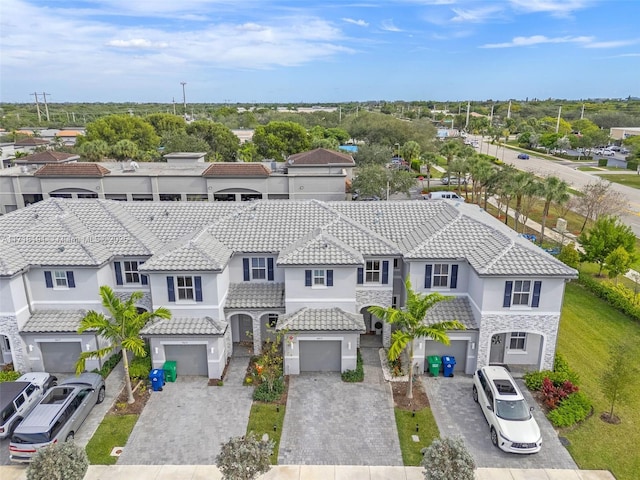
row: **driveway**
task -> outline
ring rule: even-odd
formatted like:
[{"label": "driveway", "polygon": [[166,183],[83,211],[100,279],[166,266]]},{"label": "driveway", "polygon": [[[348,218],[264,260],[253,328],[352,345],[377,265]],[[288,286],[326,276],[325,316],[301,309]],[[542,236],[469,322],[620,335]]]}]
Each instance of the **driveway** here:
[{"label": "driveway", "polygon": [[384,382],[377,348],[361,348],[365,370],[365,381],[361,383],[344,383],[339,373],[313,373],[290,377],[287,407],[280,445],[278,461],[279,465],[351,465],[384,466],[403,465],[395,422],[390,385]]},{"label": "driveway", "polygon": [[215,464],[215,458],[220,450],[220,445],[233,436],[245,435],[251,407],[253,388],[243,386],[242,382],[249,358],[233,356],[231,360],[223,386],[208,386],[206,377],[178,376],[176,382],[167,382],[162,392],[153,392],[138,421],[117,463],[128,465],[198,465]]},{"label": "driveway", "polygon": [[491,443],[488,425],[479,407],[473,400],[471,395],[473,382],[471,377],[462,375],[451,378],[423,376],[423,380],[441,436],[462,437],[478,467],[536,469],[577,469],[576,464],[566,449],[560,442],[556,432],[528,391],[521,380],[517,381],[529,405],[534,407],[534,416],[542,432],[543,442],[542,450],[538,454],[524,455],[512,454],[501,451]]}]

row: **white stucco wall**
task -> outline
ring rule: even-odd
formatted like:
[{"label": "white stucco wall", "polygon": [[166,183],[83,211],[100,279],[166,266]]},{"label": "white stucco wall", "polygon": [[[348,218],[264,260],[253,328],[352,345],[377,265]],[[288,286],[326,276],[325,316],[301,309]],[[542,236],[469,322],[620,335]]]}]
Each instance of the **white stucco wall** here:
[{"label": "white stucco wall", "polygon": [[[497,312],[527,310],[532,310],[538,312],[553,312],[557,313],[561,311],[565,283],[564,279],[551,278],[521,277],[513,277],[503,278],[483,278],[482,304],[484,313],[491,312]],[[535,308],[519,306],[514,305],[507,308],[503,307],[503,300],[505,285],[505,281],[516,281],[518,280],[531,280],[531,292],[533,291],[533,281],[541,281],[541,287],[539,307]]]},{"label": "white stucco wall", "polygon": [[305,271],[310,268],[298,267],[289,267],[285,269],[285,308],[287,313],[292,313],[304,307],[315,308],[329,308],[338,307],[348,312],[356,313],[356,301],[357,267],[338,268],[333,266],[313,266],[312,268],[320,269],[333,270],[333,286],[305,286]]},{"label": "white stucco wall", "polygon": [[[48,309],[90,309],[99,310],[101,306],[99,294],[99,278],[109,278],[108,266],[104,266],[99,277],[98,269],[89,267],[32,267],[27,275],[32,295],[32,303],[35,309],[41,310]],[[75,284],[75,288],[47,288],[44,271],[52,271],[52,277],[55,270],[66,271],[73,271]]]},{"label": "white stucco wall", "polygon": [[[229,279],[230,283],[241,283],[244,281],[243,268],[243,259],[245,258],[249,259],[249,264],[251,267],[251,258],[257,257],[266,258],[273,258],[274,266],[274,278],[273,282],[278,283],[284,283],[285,280],[284,271],[276,265],[277,254],[265,253],[254,253],[256,254],[234,255],[229,262],[228,268],[229,270]],[[252,282],[269,282],[269,280],[252,280]]]},{"label": "white stucco wall", "polygon": [[[217,274],[204,272],[193,271],[191,272],[147,272],[149,277],[149,284],[153,301],[153,308],[154,310],[160,307],[165,307],[172,311],[172,317],[200,317],[209,316],[214,319],[224,319],[223,309],[225,300],[218,297]],[[178,300],[177,276],[200,276],[202,288],[202,303],[195,300]],[[174,286],[176,298],[176,302],[170,302],[168,297],[167,280],[168,275],[174,277]]]}]

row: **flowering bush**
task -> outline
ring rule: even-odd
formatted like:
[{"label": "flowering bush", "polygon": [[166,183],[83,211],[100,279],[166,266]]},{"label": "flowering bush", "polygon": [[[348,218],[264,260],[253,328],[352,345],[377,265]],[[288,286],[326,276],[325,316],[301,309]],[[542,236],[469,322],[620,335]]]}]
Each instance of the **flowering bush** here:
[{"label": "flowering bush", "polygon": [[562,401],[566,399],[569,395],[578,391],[578,387],[568,380],[557,386],[547,377],[543,381],[542,392],[544,404],[551,410],[557,408]]}]

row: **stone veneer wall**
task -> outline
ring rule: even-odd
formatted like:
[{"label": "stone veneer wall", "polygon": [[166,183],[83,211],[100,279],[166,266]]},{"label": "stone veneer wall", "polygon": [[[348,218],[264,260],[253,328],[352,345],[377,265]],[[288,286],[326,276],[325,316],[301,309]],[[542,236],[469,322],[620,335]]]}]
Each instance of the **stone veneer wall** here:
[{"label": "stone veneer wall", "polygon": [[[143,291],[143,296],[141,300],[137,302],[137,306],[144,308],[148,311],[152,311],[153,307],[152,299],[150,291]],[[129,299],[132,292],[130,291],[114,291],[114,294],[123,302]]]},{"label": "stone veneer wall", "polygon": [[[374,306],[388,307],[392,305],[392,301],[393,293],[392,289],[374,289],[356,288],[356,310],[359,313],[363,307]],[[390,346],[391,334],[391,325],[385,322],[384,321],[383,326],[382,338],[383,346],[388,348]]]},{"label": "stone veneer wall", "polygon": [[15,370],[23,372],[30,371],[25,357],[24,344],[19,334],[17,325],[18,325],[16,316],[0,316],[0,334],[5,335],[9,338]]},{"label": "stone veneer wall", "polygon": [[486,315],[482,316],[480,324],[478,343],[477,369],[488,365],[491,345],[491,338],[495,334],[518,331],[542,335],[544,344],[542,364],[542,369],[552,369],[555,356],[555,352],[560,316],[559,314],[549,315],[542,315],[511,314],[507,315]]}]

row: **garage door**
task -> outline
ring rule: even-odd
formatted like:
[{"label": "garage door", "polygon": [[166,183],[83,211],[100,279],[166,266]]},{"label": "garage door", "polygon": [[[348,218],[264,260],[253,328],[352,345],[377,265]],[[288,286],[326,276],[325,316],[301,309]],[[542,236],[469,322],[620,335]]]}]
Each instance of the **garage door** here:
[{"label": "garage door", "polygon": [[177,361],[177,375],[191,375],[208,376],[207,355],[206,345],[165,345],[165,357],[167,361]]},{"label": "garage door", "polygon": [[75,365],[79,358],[81,351],[81,342],[43,342],[39,344],[43,357],[43,362],[45,371],[59,373],[75,373]]},{"label": "garage door", "polygon": [[[430,356],[435,355],[442,356],[446,355],[455,357],[456,363],[454,368],[454,372],[464,373],[466,365],[467,340],[452,340],[450,346],[446,346],[437,342],[431,341],[426,341],[426,356]],[[428,371],[428,362],[425,362],[425,371]]]},{"label": "garage door", "polygon": [[299,343],[300,347],[300,372],[341,372],[341,341],[305,341],[301,339]]}]

